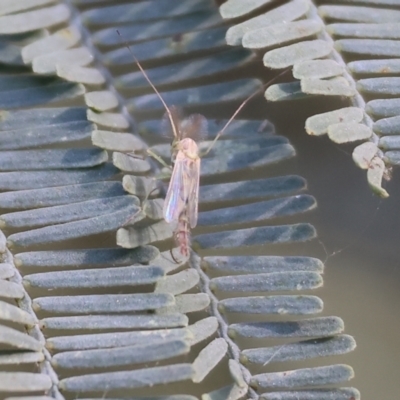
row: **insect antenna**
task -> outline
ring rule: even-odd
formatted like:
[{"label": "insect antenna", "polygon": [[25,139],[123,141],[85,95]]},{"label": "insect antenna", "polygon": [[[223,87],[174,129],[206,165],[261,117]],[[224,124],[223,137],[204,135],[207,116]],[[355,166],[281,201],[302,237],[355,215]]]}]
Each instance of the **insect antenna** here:
[{"label": "insect antenna", "polygon": [[175,121],[171,112],[171,111],[163,98],[158,90],[155,86],[151,81],[148,75],[144,69],[141,65],[139,61],[132,51],[130,47],[126,41],[123,38],[119,30],[116,30],[116,31],[125,47],[126,47],[132,56],[138,67],[146,80],[159,98],[165,109],[172,127],[173,133],[176,138],[179,138],[178,134],[178,130],[175,124]]},{"label": "insect antenna", "polygon": [[218,133],[206,151],[202,153],[202,157],[208,154],[217,141],[221,136],[230,124],[238,114],[249,101],[263,90],[270,85],[280,77],[286,74],[291,68],[292,67],[288,67],[280,73],[266,83],[262,85],[260,89],[259,89],[247,97],[240,105],[232,115],[221,130]]},{"label": "insect antenna", "polygon": [[[158,97],[163,105],[165,109],[173,131],[173,133],[176,139],[180,138],[178,129],[176,125],[176,121],[173,114],[160,93],[153,83],[151,81],[148,75],[126,41],[123,38],[118,29],[116,31],[125,47],[127,48],[138,67],[141,72],[146,80]],[[224,126],[218,133],[206,151],[202,153],[202,157],[203,156],[207,155],[211,150],[214,145],[225,131],[230,124],[238,114],[250,100],[275,81],[280,77],[284,75],[291,70],[291,67],[288,67],[280,73],[266,83],[261,86],[261,88],[256,91],[246,98],[236,110]],[[153,156],[153,153],[148,155]]]}]

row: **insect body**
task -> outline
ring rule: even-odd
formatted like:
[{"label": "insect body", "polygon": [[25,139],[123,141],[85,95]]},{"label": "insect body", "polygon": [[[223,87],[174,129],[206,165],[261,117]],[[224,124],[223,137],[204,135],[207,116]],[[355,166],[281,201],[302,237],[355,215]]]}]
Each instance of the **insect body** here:
[{"label": "insect body", "polygon": [[195,141],[190,138],[184,138],[177,143],[177,149],[178,149],[172,174],[163,209],[163,214],[165,221],[171,223],[178,222],[180,215],[186,210],[191,229],[195,227],[197,223],[198,211],[199,182],[200,176],[200,160],[198,147]]},{"label": "insect body", "polygon": [[[188,214],[186,209],[179,215],[178,222],[173,234],[175,242],[179,249],[180,254],[186,259],[189,257],[190,251],[191,240],[190,239],[190,230]],[[171,249],[171,255],[175,262],[180,263],[175,258]]]},{"label": "insect body", "polygon": [[[166,111],[164,119],[168,123],[167,131],[172,129],[173,139],[171,146],[171,160],[174,164],[168,189],[163,208],[163,216],[166,222],[171,223],[174,228],[174,237],[182,256],[188,257],[190,249],[190,228],[197,226],[200,170],[200,156],[198,146],[196,142],[206,130],[207,122],[201,114],[194,114],[182,120],[176,107],[168,107],[166,103],[127,44],[126,45],[141,72],[160,100]],[[239,112],[260,90],[258,90],[243,101],[225,125],[218,133],[204,154],[208,154],[210,150]],[[163,159],[149,149],[147,153],[169,168],[165,163]],[[289,67],[269,81],[265,86],[267,86],[290,70]],[[118,30],[117,35],[121,36]]]},{"label": "insect body", "polygon": [[[174,163],[174,165],[168,189],[164,203],[163,214],[165,221],[172,224],[174,230],[173,234],[175,242],[179,249],[180,254],[185,258],[189,257],[190,247],[190,229],[194,228],[197,224],[200,171],[200,162],[199,149],[197,143],[190,137],[186,137],[198,132],[195,128],[205,122],[205,118],[199,115],[192,115],[186,120],[186,126],[182,123],[175,131],[180,137],[174,137],[171,148],[171,158]],[[175,258],[171,252],[172,256],[176,262]]]},{"label": "insect body", "polygon": [[[143,75],[147,81],[159,98],[165,109],[166,113],[163,120],[169,122],[169,129],[172,129],[173,139],[171,146],[171,160],[174,164],[169,186],[163,208],[163,214],[165,221],[175,226],[173,235],[182,255],[188,258],[190,246],[190,228],[194,228],[197,224],[200,169],[200,159],[198,147],[194,139],[199,139],[201,134],[206,129],[207,123],[206,119],[200,114],[194,114],[187,118],[182,120],[176,107],[168,107],[161,95],[150,79],[129,47],[127,46]],[[163,160],[148,150],[148,154],[162,162]],[[118,30],[118,35],[121,36]]]}]

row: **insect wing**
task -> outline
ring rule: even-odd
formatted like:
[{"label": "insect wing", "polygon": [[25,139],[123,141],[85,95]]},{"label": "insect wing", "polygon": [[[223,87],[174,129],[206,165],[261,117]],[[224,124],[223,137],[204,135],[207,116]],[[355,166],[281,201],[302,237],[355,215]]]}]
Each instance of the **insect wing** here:
[{"label": "insect wing", "polygon": [[189,177],[190,187],[188,202],[188,212],[190,227],[193,228],[197,225],[198,213],[199,186],[200,175],[201,159],[200,158],[191,161],[191,165],[189,173]]},{"label": "insect wing", "polygon": [[177,156],[166,197],[164,202],[163,211],[164,220],[169,223],[178,220],[181,213],[185,208],[189,192],[187,185],[187,161],[182,152],[179,152]]}]

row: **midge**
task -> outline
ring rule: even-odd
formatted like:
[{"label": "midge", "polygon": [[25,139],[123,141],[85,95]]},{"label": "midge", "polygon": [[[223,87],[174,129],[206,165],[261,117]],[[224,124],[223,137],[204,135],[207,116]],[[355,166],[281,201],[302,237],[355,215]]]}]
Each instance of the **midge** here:
[{"label": "midge", "polygon": [[[208,154],[217,141],[237,115],[247,103],[264,88],[291,69],[287,68],[243,101],[224,126],[218,133],[206,151],[200,154],[199,148],[196,142],[207,132],[207,121],[205,117],[199,114],[193,114],[182,120],[176,107],[168,107],[162,96],[152,82],[129,46],[125,44],[146,80],[157,95],[166,111],[164,118],[168,120],[172,130],[173,138],[171,145],[171,160],[174,165],[163,207],[163,216],[166,221],[174,226],[174,239],[182,257],[188,258],[190,251],[190,229],[196,228],[198,217],[198,210],[199,188],[201,158]],[[167,168],[171,169],[162,158],[150,150],[146,152]],[[171,256],[177,262],[173,254],[171,249]],[[122,38],[121,33],[117,30],[118,35]]]},{"label": "midge", "polygon": [[[173,168],[168,188],[163,207],[163,218],[173,226],[173,235],[176,246],[178,246],[180,255],[186,259],[190,256],[190,230],[197,226],[200,170],[201,157],[199,153],[199,149],[195,139],[199,140],[207,132],[207,121],[205,117],[199,114],[192,114],[188,118],[182,119],[176,107],[169,108],[160,94],[136,58],[135,59],[138,66],[147,81],[158,96],[166,111],[164,118],[168,118],[173,135],[173,140],[171,144],[171,160],[173,164]],[[171,168],[156,154],[151,151],[147,153],[156,159],[167,168]],[[175,262],[180,263],[173,254],[171,249],[171,256]],[[204,154],[206,154],[212,149],[211,145]]]}]

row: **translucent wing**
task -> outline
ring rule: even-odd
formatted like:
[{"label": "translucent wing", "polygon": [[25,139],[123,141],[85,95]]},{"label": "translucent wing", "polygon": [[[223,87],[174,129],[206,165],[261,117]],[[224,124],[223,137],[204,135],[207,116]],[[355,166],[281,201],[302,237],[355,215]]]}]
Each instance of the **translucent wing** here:
[{"label": "translucent wing", "polygon": [[189,219],[190,227],[193,228],[197,225],[198,213],[199,186],[200,175],[201,159],[200,158],[191,161],[190,170],[188,171],[189,175],[189,180],[190,184],[189,195],[187,205]]},{"label": "translucent wing", "polygon": [[186,166],[187,160],[183,153],[179,152],[175,162],[173,170],[163,208],[163,215],[166,222],[177,222],[181,213],[185,208],[189,192],[187,178]]},{"label": "translucent wing", "polygon": [[184,119],[181,124],[181,129],[183,138],[190,138],[197,142],[205,139],[208,133],[208,121],[203,115],[199,114],[193,114]]}]

